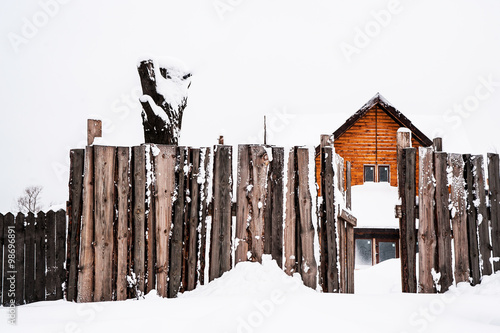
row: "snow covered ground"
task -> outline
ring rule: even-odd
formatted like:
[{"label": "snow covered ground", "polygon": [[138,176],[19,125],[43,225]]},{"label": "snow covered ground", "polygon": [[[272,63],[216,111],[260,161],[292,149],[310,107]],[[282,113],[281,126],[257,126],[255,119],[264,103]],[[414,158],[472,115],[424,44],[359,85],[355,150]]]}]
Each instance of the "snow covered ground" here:
[{"label": "snow covered ground", "polygon": [[182,295],[177,299],[161,299],[153,293],[147,295],[145,300],[86,304],[69,303],[65,301],[41,302],[17,308],[17,326],[10,326],[7,322],[7,309],[0,308],[0,332],[138,332],[145,329],[153,329],[158,332],[289,332],[313,331],[386,332],[500,332],[500,274],[485,278],[481,285],[473,287],[463,283],[443,295],[414,295],[402,294],[399,278],[400,260],[393,259],[371,268],[356,272],[356,295],[325,294],[316,292],[303,286],[299,276],[289,277],[278,268],[275,262],[266,258],[263,265],[252,263],[241,263],[231,271],[207,285]]},{"label": "snow covered ground", "polygon": [[352,186],[352,213],[357,219],[357,227],[382,228],[399,228],[399,220],[395,218],[395,207],[398,203],[398,196],[397,187],[393,187],[388,183],[365,183],[364,185]]}]

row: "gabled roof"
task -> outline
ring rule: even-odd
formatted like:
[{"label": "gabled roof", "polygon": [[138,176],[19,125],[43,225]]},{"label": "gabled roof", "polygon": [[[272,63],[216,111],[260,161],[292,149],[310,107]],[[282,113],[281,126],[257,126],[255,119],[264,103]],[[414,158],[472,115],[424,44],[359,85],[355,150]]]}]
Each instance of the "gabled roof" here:
[{"label": "gabled roof", "polygon": [[412,137],[414,138],[425,147],[431,146],[433,142],[415,126],[413,125],[411,121],[407,118],[379,93],[378,93],[364,105],[341,126],[333,133],[334,140],[340,137],[371,109],[378,104],[383,109],[384,109],[391,118],[402,127],[408,128],[412,133]]}]

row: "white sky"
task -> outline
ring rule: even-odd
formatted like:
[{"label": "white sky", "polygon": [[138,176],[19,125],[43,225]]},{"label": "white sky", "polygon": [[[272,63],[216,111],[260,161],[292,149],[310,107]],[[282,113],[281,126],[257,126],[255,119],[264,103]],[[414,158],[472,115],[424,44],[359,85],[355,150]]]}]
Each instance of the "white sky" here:
[{"label": "white sky", "polygon": [[[219,134],[225,134],[227,144],[246,143],[260,137],[262,118],[265,113],[276,122],[271,135],[275,144],[315,144],[322,133],[333,131],[378,91],[430,136],[445,135],[444,148],[451,151],[478,153],[496,150],[500,145],[498,110],[500,106],[500,2],[493,0],[400,1],[387,24],[380,26],[372,13],[391,8],[390,1],[272,0],[90,1],[24,0],[0,2],[0,100],[2,107],[0,122],[0,211],[12,210],[15,199],[27,185],[37,184],[45,186],[44,203],[64,203],[68,196],[68,179],[69,149],[83,147],[86,139],[86,118],[97,117],[104,121],[104,142],[125,146],[137,144],[143,140],[136,66],[138,60],[147,55],[175,57],[185,62],[193,71],[192,85],[183,124],[181,143],[197,146],[214,145]],[[373,37],[348,61],[341,50],[341,45],[355,45],[357,30],[367,30]],[[231,10],[221,13],[216,10],[216,5],[226,4]],[[494,82],[489,91],[481,82],[480,77]],[[26,38],[23,43],[13,47],[12,38]],[[53,4],[44,11],[53,11],[52,16],[45,14],[41,3]],[[31,23],[39,24],[36,32],[25,28]],[[454,105],[462,105],[462,115],[453,109]],[[274,114],[288,114],[290,118],[277,118]]]}]

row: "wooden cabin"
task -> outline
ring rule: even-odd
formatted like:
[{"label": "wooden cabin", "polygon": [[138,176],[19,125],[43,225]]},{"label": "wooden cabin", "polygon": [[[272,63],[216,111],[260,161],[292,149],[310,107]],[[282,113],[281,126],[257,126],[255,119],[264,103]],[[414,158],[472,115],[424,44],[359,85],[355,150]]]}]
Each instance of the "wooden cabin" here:
[{"label": "wooden cabin", "polygon": [[[411,142],[413,147],[417,148],[417,183],[418,181],[418,147],[428,147],[434,143],[415,126],[412,122],[393,106],[382,96],[382,95],[378,93],[364,105],[333,133],[333,142],[336,153],[351,163],[351,186],[362,185],[368,182],[387,182],[393,187],[397,187],[397,133],[399,128],[408,128],[411,132],[412,138]],[[355,235],[357,251],[361,246],[372,252],[372,264],[380,263],[381,259],[382,247],[394,247],[395,257],[398,257],[399,247],[399,229],[395,228],[355,228]],[[316,150],[316,177],[320,180],[320,159],[318,146]],[[396,202],[388,202],[387,205],[395,206]],[[352,206],[357,204],[354,200]],[[366,248],[371,246],[371,250]]]}]

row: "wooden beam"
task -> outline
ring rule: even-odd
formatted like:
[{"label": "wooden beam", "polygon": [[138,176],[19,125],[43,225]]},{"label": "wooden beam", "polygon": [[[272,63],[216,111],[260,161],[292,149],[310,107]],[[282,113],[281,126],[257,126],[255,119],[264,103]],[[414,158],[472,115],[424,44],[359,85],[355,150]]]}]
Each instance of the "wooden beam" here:
[{"label": "wooden beam", "polygon": [[355,227],[357,226],[357,218],[355,217],[347,211],[343,209],[341,209],[339,213],[338,218],[340,218],[352,226]]}]

